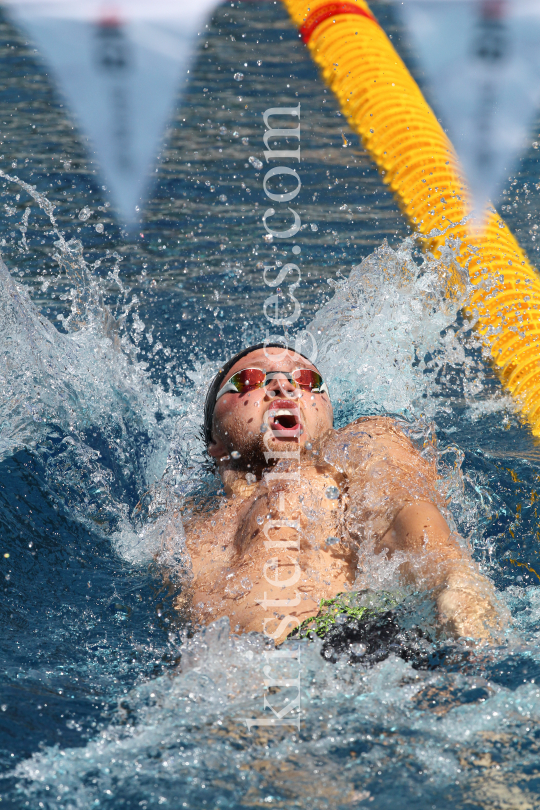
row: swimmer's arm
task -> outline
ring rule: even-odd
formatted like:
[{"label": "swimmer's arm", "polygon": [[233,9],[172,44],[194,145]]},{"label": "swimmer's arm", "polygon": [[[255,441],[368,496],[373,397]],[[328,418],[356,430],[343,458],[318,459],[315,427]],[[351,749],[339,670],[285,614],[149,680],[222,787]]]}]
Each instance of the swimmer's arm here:
[{"label": "swimmer's arm", "polygon": [[493,641],[500,637],[505,623],[505,616],[498,602],[492,583],[480,573],[474,561],[452,533],[446,521],[437,507],[431,502],[417,501],[406,505],[401,509],[390,527],[374,548],[377,555],[386,550],[389,557],[398,552],[403,552],[409,558],[401,565],[400,572],[404,580],[423,589],[435,591],[440,622],[454,636]]},{"label": "swimmer's arm", "polygon": [[387,418],[376,417],[355,423],[343,432],[351,438],[349,453],[349,514],[347,521],[350,534],[354,536],[354,524],[363,528],[357,535],[359,540],[375,539],[375,553],[379,554],[386,548],[389,556],[399,551],[408,555],[408,561],[401,566],[400,572],[405,580],[426,590],[436,589],[440,623],[457,637],[463,636],[481,639],[492,639],[501,633],[503,614],[490,581],[482,575],[468,553],[452,533],[439,508],[444,505],[436,487],[437,477],[434,463],[424,457],[393,421]]}]

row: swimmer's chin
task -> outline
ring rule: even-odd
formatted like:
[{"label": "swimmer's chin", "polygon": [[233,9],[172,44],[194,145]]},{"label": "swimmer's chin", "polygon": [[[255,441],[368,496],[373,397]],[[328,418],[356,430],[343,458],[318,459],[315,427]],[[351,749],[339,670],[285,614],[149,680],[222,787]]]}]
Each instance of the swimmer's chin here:
[{"label": "swimmer's chin", "polygon": [[235,477],[249,473],[255,474],[260,479],[266,471],[270,471],[278,465],[281,467],[296,463],[311,452],[305,447],[305,443],[300,444],[297,440],[279,441],[275,438],[271,442],[267,442],[264,447],[259,447],[242,451],[235,457],[230,453],[215,459],[217,470],[222,479],[226,476]]}]

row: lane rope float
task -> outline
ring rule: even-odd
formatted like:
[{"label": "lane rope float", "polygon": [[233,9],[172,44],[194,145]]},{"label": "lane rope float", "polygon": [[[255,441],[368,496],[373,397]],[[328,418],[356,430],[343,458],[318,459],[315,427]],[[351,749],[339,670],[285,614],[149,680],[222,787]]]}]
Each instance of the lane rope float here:
[{"label": "lane rope float", "polygon": [[[359,134],[364,147],[376,164],[406,218],[416,231],[425,236],[437,229],[445,234],[424,240],[424,247],[438,256],[447,237],[458,238],[461,244],[458,262],[467,271],[474,290],[465,311],[468,316],[478,318],[476,328],[490,353],[504,388],[512,394],[524,419],[529,423],[535,436],[540,436],[540,278],[508,227],[492,207],[488,213],[481,232],[473,232],[462,222],[471,210],[469,191],[454,149],[411,75],[364,0],[330,3],[326,0],[283,0],[329,87],[333,90],[352,129]],[[456,273],[452,283],[460,285]]]}]

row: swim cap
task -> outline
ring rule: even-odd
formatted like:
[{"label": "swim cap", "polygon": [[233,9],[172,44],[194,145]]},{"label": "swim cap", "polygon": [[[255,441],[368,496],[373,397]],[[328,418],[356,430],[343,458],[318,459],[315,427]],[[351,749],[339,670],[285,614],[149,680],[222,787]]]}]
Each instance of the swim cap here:
[{"label": "swim cap", "polygon": [[203,427],[206,444],[208,447],[212,440],[212,422],[216,399],[219,389],[229,370],[243,357],[259,349],[273,347],[286,349],[306,359],[312,365],[311,360],[288,344],[285,341],[281,343],[276,342],[269,343],[262,342],[248,347],[238,353],[225,363],[214,378],[208,390],[205,402],[204,413],[204,422]]}]

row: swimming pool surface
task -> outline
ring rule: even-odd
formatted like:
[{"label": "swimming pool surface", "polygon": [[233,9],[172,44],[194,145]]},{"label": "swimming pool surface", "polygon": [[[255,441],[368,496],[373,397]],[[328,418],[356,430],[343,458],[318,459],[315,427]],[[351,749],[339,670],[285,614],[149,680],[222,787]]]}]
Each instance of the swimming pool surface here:
[{"label": "swimming pool surface", "polygon": [[[522,810],[540,807],[540,573],[538,515],[540,450],[518,419],[459,313],[459,302],[446,299],[441,267],[422,261],[393,200],[348,128],[280,4],[269,1],[220,6],[201,41],[185,95],[167,132],[143,221],[133,234],[118,228],[76,129],[31,44],[0,17],[0,168],[32,184],[53,203],[63,245],[45,212],[13,181],[1,186],[0,238],[5,266],[0,267],[0,651],[0,808],[280,808],[444,808]],[[442,641],[431,646],[429,668],[393,656],[369,666],[324,660],[316,643],[300,644],[302,712],[300,729],[259,727],[249,733],[242,718],[263,715],[264,639],[230,636],[225,622],[187,638],[153,562],[164,505],[211,484],[198,434],[204,388],[221,357],[264,334],[262,262],[291,260],[290,246],[265,241],[261,218],[266,202],[255,159],[262,159],[263,110],[300,101],[302,119],[299,210],[305,226],[294,241],[300,248],[302,319],[318,335],[321,368],[329,380],[340,424],[367,411],[401,413],[423,441],[435,434],[443,489],[452,496],[452,517],[513,614],[513,625],[504,646],[474,650]],[[539,191],[537,121],[525,152],[497,205],[535,263]],[[421,84],[423,80],[388,3],[372,5]],[[433,620],[425,598],[409,595],[409,621],[430,628]],[[30,205],[26,243],[20,230],[21,216]]]}]

